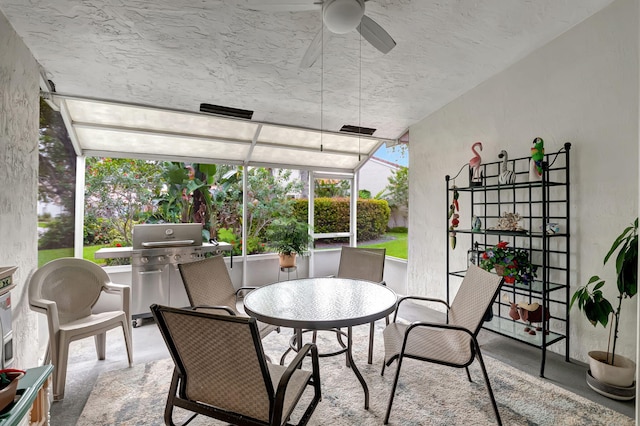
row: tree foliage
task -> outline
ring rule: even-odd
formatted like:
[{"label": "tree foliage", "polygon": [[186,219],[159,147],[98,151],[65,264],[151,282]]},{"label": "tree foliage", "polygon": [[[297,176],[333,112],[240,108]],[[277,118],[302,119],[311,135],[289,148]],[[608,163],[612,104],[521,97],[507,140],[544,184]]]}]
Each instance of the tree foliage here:
[{"label": "tree foliage", "polygon": [[408,167],[401,167],[394,171],[391,176],[388,177],[388,184],[383,195],[391,207],[408,207]]},{"label": "tree foliage", "polygon": [[157,197],[162,188],[161,169],[157,162],[151,161],[129,159],[87,158],[86,169],[85,205],[88,213],[105,219],[113,229],[117,230],[125,244],[129,245],[131,241],[131,232],[134,224],[143,219],[144,213],[149,211],[153,199]]},{"label": "tree foliage", "polygon": [[40,99],[39,162],[38,201],[57,204],[63,206],[63,213],[52,221],[38,243],[40,248],[60,248],[73,247],[74,233],[76,154],[61,116],[58,112],[51,109],[48,104]]}]

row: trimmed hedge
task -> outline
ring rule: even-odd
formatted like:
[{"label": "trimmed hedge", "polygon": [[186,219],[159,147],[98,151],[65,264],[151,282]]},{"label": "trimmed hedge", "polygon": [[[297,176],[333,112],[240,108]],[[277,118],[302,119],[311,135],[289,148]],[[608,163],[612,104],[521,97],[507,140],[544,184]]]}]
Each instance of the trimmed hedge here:
[{"label": "trimmed hedge", "polygon": [[[364,199],[357,199],[357,229],[358,241],[368,241],[382,236],[386,231],[390,215],[390,209],[386,200]],[[316,198],[314,205],[315,214],[314,233],[349,232],[349,198]],[[298,220],[306,222],[308,217],[308,199],[296,199],[294,205],[294,215]]]}]

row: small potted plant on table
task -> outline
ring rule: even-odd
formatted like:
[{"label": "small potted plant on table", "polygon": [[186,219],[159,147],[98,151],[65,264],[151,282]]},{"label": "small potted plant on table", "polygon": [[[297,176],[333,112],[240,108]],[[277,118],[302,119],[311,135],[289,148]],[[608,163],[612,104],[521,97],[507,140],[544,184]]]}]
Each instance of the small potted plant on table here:
[{"label": "small potted plant on table", "polygon": [[309,228],[308,224],[297,220],[293,218],[280,218],[272,221],[266,232],[267,246],[279,253],[280,257],[280,268],[294,267],[296,263],[295,258],[296,254],[303,256],[307,253],[310,244],[313,240],[309,232]]},{"label": "small potted plant on table", "polygon": [[587,373],[587,382],[595,391],[615,399],[632,399],[635,395],[634,379],[635,375],[635,362],[616,353],[616,347],[622,303],[623,299],[635,296],[637,292],[638,242],[638,217],[633,224],[625,229],[614,241],[611,248],[603,260],[605,265],[617,250],[616,259],[616,279],[618,298],[617,306],[614,311],[612,304],[604,297],[602,289],[606,282],[597,275],[592,276],[586,285],[579,288],[574,294],[571,300],[570,307],[577,303],[578,309],[582,311],[594,327],[600,324],[604,327],[609,327],[609,339],[607,351],[592,351],[588,353],[590,369]]}]

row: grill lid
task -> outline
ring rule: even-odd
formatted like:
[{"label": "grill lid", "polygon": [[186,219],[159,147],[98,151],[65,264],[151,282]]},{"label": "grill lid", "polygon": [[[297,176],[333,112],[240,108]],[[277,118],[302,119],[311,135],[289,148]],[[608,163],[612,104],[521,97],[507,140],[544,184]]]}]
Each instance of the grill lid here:
[{"label": "grill lid", "polygon": [[148,224],[134,225],[133,232],[133,249],[143,249],[167,247],[201,246],[203,241],[202,238],[202,224],[181,223],[179,224]]}]

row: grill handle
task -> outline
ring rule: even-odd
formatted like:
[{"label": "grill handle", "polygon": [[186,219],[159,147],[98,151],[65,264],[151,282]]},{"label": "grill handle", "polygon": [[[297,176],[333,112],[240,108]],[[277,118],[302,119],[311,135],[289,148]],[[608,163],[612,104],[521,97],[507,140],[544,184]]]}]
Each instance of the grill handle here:
[{"label": "grill handle", "polygon": [[143,242],[141,245],[145,248],[162,247],[166,247],[187,246],[194,245],[195,240],[191,239],[191,240],[164,241]]},{"label": "grill handle", "polygon": [[160,270],[151,270],[147,271],[138,271],[138,274],[141,275],[159,274],[160,274],[164,271]]}]

